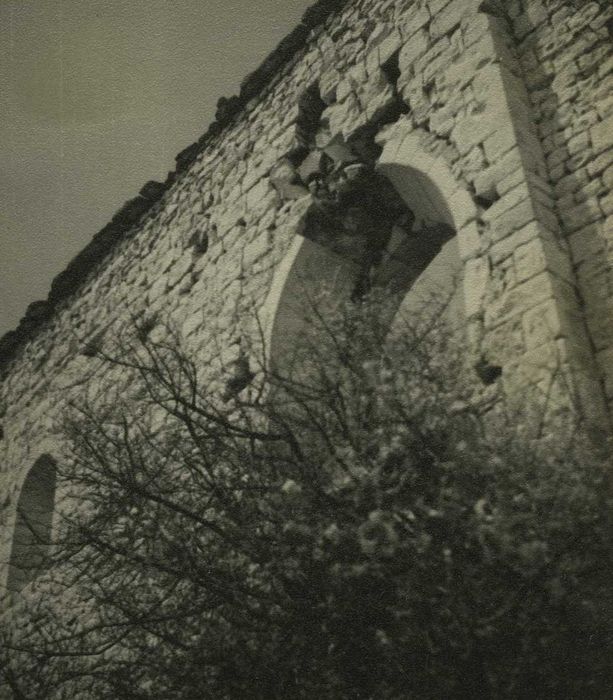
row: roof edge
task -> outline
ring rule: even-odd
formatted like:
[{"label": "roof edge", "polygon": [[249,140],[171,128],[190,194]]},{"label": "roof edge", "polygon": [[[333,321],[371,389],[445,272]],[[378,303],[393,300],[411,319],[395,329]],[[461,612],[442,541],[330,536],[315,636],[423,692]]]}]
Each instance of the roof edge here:
[{"label": "roof edge", "polygon": [[270,83],[275,76],[306,44],[311,31],[323,23],[347,4],[348,0],[318,0],[303,13],[299,23],[264,60],[256,70],[249,74],[241,83],[239,94],[227,98],[222,96],[218,101],[214,119],[204,134],[196,141],[182,150],[175,158],[176,166],[163,183],[150,181],[145,184],[137,196],[125,203],[108,224],[95,234],[90,242],[68,263],[67,267],[53,279],[47,299],[31,302],[16,329],[8,331],[0,339],[0,375],[5,376],[10,364],[17,356],[20,349],[37,334],[52,317],[59,304],[77,292],[89,276],[138,223],[156,204],[170,188],[180,174],[187,170],[201,153],[220,138],[226,128],[232,124],[249,102],[260,94]]}]

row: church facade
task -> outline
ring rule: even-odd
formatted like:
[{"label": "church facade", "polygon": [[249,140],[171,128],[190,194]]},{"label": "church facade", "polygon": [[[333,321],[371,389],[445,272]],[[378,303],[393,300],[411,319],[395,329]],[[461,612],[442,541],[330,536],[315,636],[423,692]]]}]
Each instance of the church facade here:
[{"label": "church facade", "polygon": [[365,278],[397,283],[408,296],[422,276],[458,281],[456,314],[462,314],[466,346],[482,383],[500,382],[511,393],[541,383],[561,362],[575,397],[590,421],[608,428],[613,405],[613,7],[608,2],[555,0],[339,0],[318,2],[306,14],[301,24],[242,85],[239,96],[219,102],[216,119],[204,136],[177,156],[177,166],[164,183],[147,183],[54,282],[48,300],[32,304],[18,328],[0,341],[0,422],[2,430],[0,469],[0,587],[18,589],[26,584],[9,564],[20,535],[19,504],[32,510],[43,531],[52,527],[55,494],[54,461],[62,458],[56,428],[65,402],[97,382],[97,361],[90,350],[138,319],[170,319],[220,387],[229,379],[247,340],[261,332],[269,359],[282,355],[296,326],[297,281],[335,284],[339,295],[352,295]]}]

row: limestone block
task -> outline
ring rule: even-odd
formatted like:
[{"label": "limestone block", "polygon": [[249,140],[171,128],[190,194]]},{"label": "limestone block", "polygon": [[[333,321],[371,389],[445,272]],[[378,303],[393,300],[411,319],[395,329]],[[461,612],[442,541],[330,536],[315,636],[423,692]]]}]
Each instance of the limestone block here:
[{"label": "limestone block", "polygon": [[[446,71],[448,67],[452,64],[459,51],[455,46],[449,43],[448,47],[438,55],[429,55],[435,52],[432,49],[416,61],[415,66],[416,75],[420,75],[424,85],[430,85],[434,83],[437,77]],[[437,44],[442,43],[446,36],[439,40]],[[436,44],[434,48],[438,48]]]},{"label": "limestone block", "polygon": [[252,188],[266,173],[266,166],[262,167],[259,163],[257,165],[254,161],[249,161],[246,171],[241,182],[243,192],[245,192]]},{"label": "limestone block", "polygon": [[554,208],[555,200],[553,189],[549,181],[545,179],[540,175],[528,169],[525,174],[530,187],[531,195],[537,200],[550,208]]},{"label": "limestone block", "polygon": [[374,27],[370,33],[366,45],[365,50],[368,54],[375,48],[379,46],[382,42],[395,27],[391,24],[386,22],[380,21]]},{"label": "limestone block", "polygon": [[361,107],[356,97],[352,95],[353,99],[350,103],[350,108],[346,111],[344,120],[341,127],[341,133],[344,139],[347,140],[357,131],[366,125],[368,120],[366,113]]},{"label": "limestone block", "polygon": [[571,232],[579,229],[590,223],[602,218],[602,211],[597,198],[593,198],[583,202],[577,206],[569,208],[560,209],[560,218],[565,229]]},{"label": "limestone block", "polygon": [[585,149],[568,158],[565,163],[567,170],[571,172],[586,164],[591,158],[592,154],[589,149]]},{"label": "limestone block", "polygon": [[[479,13],[467,16],[462,22],[465,46],[470,46],[471,51],[475,48],[474,44],[477,43],[479,53],[487,60],[495,61],[508,68],[515,74],[522,74],[522,69],[514,54],[510,48],[511,44],[509,28],[504,19],[479,12]],[[478,23],[480,18],[486,18],[481,31]]]},{"label": "limestone block", "polygon": [[481,237],[476,222],[472,221],[457,232],[458,247],[461,259],[464,261],[477,256],[479,253],[481,245]]},{"label": "limestone block", "polygon": [[402,91],[403,99],[410,107],[411,113],[417,124],[423,124],[427,122],[431,111],[430,104],[423,90],[421,83],[417,84],[415,80],[412,80],[403,87]]},{"label": "limestone block", "polygon": [[605,216],[613,214],[613,192],[608,192],[610,193],[603,197],[599,200],[601,209]]},{"label": "limestone block", "polygon": [[515,231],[519,230],[536,218],[532,203],[528,198],[518,204],[491,221],[489,230],[493,241],[499,241]]},{"label": "limestone block", "polygon": [[526,184],[523,182],[506,193],[492,205],[482,213],[483,221],[490,222],[501,217],[504,213],[522,202],[530,199],[530,193]]},{"label": "limestone block", "polygon": [[518,148],[513,148],[498,161],[491,165],[486,169],[482,171],[475,177],[474,182],[475,192],[479,195],[489,193],[496,190],[497,186],[508,177],[510,173],[517,171],[522,165],[522,159]]},{"label": "limestone block", "polygon": [[583,132],[569,139],[567,146],[568,152],[570,155],[574,155],[582,151],[587,149],[589,145],[589,138],[587,133]]},{"label": "limestone block", "polygon": [[[606,168],[602,174],[602,181],[605,187],[609,189],[609,190],[613,189],[613,164]],[[613,148],[610,153],[613,160]]]},{"label": "limestone block", "polygon": [[453,113],[447,107],[442,109],[439,109],[431,115],[429,125],[430,130],[439,136],[446,138],[449,136],[455,124]]},{"label": "limestone block", "polygon": [[239,200],[236,204],[229,208],[224,208],[217,211],[214,220],[212,216],[212,222],[216,224],[217,229],[217,233],[221,238],[228,231],[232,229],[240,219],[244,218],[246,214],[245,202],[243,200]]},{"label": "limestone block", "polygon": [[400,51],[399,56],[399,67],[402,76],[410,74],[411,69],[415,61],[426,52],[430,44],[430,39],[426,30],[420,29],[409,38],[405,42]]},{"label": "limestone block", "polygon": [[534,196],[535,188],[531,188],[532,201],[533,207],[537,218],[542,225],[550,231],[556,233],[560,233],[560,226],[555,209],[554,205],[546,202],[544,197],[540,197]]},{"label": "limestone block", "polygon": [[509,257],[518,247],[530,241],[541,237],[542,231],[535,220],[519,230],[495,244],[489,249],[489,255],[494,265]]},{"label": "limestone block", "polygon": [[193,266],[193,261],[191,253],[187,253],[178,258],[175,263],[170,269],[168,276],[168,285],[171,287],[175,286],[189,271]]},{"label": "limestone block", "polygon": [[448,33],[459,24],[463,17],[468,14],[466,0],[451,0],[440,12],[433,17],[430,27],[430,31],[433,38],[438,38]]},{"label": "limestone block", "polygon": [[368,78],[364,62],[360,61],[348,70],[347,70],[345,74],[351,85],[355,88],[366,82]]},{"label": "limestone block", "polygon": [[268,178],[264,178],[256,183],[251,189],[246,192],[246,207],[249,212],[259,211],[273,205],[272,204],[278,196],[276,191]]},{"label": "limestone block", "polygon": [[354,90],[354,83],[347,79],[343,79],[338,83],[336,91],[336,99],[340,102],[344,101]]},{"label": "limestone block", "polygon": [[405,40],[412,37],[416,33],[420,31],[422,27],[430,21],[430,13],[426,4],[420,5],[415,4],[409,7],[402,15],[400,28],[401,33]]},{"label": "limestone block", "polygon": [[488,286],[490,277],[489,263],[485,257],[468,259],[464,266],[464,298],[465,312],[468,319],[481,313],[483,309],[483,304]]},{"label": "limestone block", "polygon": [[224,275],[230,272],[234,264],[238,265],[241,252],[246,240],[246,226],[240,222],[226,233],[223,240],[225,254],[226,258],[223,270],[218,271],[218,275]]},{"label": "limestone block", "polygon": [[522,283],[510,289],[504,291],[496,298],[488,301],[484,314],[484,322],[486,328],[494,327],[514,316],[522,314],[539,303],[554,297],[554,292],[548,272],[543,272]]},{"label": "limestone block", "polygon": [[263,231],[243,249],[243,264],[244,268],[250,269],[256,261],[263,257],[269,250],[270,245],[267,231]]},{"label": "limestone block", "polygon": [[444,74],[440,76],[440,81],[444,83],[445,87],[460,90],[474,81],[475,75],[482,64],[484,59],[481,55],[471,52],[467,55],[463,54],[448,67]]},{"label": "limestone block", "polygon": [[588,183],[590,179],[586,170],[587,169],[581,169],[558,180],[554,187],[554,191],[557,196],[561,197],[567,194],[575,192]]},{"label": "limestone block", "polygon": [[481,172],[488,165],[482,146],[478,145],[472,148],[467,154],[461,157],[456,161],[455,155],[449,146],[439,149],[445,158],[445,151],[447,151],[449,161],[453,164],[460,176],[467,180],[471,180],[477,172]]},{"label": "limestone block", "polygon": [[523,166],[512,171],[496,185],[496,192],[501,197],[508,193],[511,190],[517,187],[521,184],[525,183],[528,172]]},{"label": "limestone block", "polygon": [[195,312],[186,318],[181,327],[181,333],[182,337],[186,338],[196,331],[202,328],[204,324],[203,318],[201,313]]},{"label": "limestone block", "polygon": [[483,114],[466,116],[459,119],[451,133],[451,140],[456,146],[461,155],[465,155],[476,145],[482,143],[488,136],[496,131],[498,120],[494,120],[488,114],[484,120],[482,115]]},{"label": "limestone block", "polygon": [[391,56],[402,46],[402,38],[398,30],[394,28],[383,40],[378,47],[378,59],[380,66],[391,58]]},{"label": "limestone block", "polygon": [[[319,82],[320,96],[325,103],[329,105],[336,101],[337,97],[337,87],[341,79],[341,73],[334,67],[330,67],[321,74]],[[378,54],[377,56],[377,63],[378,61]]]},{"label": "limestone block", "polygon": [[458,189],[448,198],[448,206],[452,214],[456,230],[461,230],[468,224],[476,219],[478,213],[474,202],[468,192],[462,189]]},{"label": "limestone block", "polygon": [[574,233],[568,238],[575,264],[579,263],[590,258],[594,258],[605,251],[605,240],[602,235],[601,227],[596,224],[592,224],[584,227],[578,231]]},{"label": "limestone block", "polygon": [[286,155],[286,151],[275,151],[272,147],[268,147],[261,156],[259,166],[266,175],[277,161],[280,155]]},{"label": "limestone block", "polygon": [[345,163],[355,159],[355,155],[339,135],[331,137],[329,133],[324,133],[320,130],[317,135],[316,140],[316,145],[329,157],[336,163]]},{"label": "limestone block", "polygon": [[[467,154],[476,144],[487,143],[501,132],[504,132],[511,123],[510,116],[505,103],[495,102],[490,102],[483,112],[459,118],[457,123],[451,135],[451,139],[456,145],[462,155]],[[486,148],[486,155],[491,163],[496,159],[491,156],[491,143],[489,147],[490,154]],[[515,138],[513,134],[513,140],[504,150],[508,151],[515,143]],[[502,154],[502,149],[495,157]]]},{"label": "limestone block", "polygon": [[596,178],[578,192],[577,192],[573,198],[575,202],[582,202],[605,194],[610,190],[601,179]]},{"label": "limestone block", "polygon": [[613,114],[594,126],[590,130],[590,135],[593,149],[595,154],[597,154],[609,148],[613,145]]},{"label": "limestone block", "polygon": [[551,241],[542,239],[532,241],[517,248],[514,253],[515,268],[518,281],[527,279],[546,269],[570,283],[574,281],[568,254]]},{"label": "limestone block", "polygon": [[277,159],[286,155],[300,146],[295,126],[293,125],[288,128],[280,131],[270,143],[270,148],[271,154],[274,154],[274,160],[271,166]]},{"label": "limestone block", "polygon": [[431,15],[434,16],[440,12],[451,0],[429,0],[427,3]]},{"label": "limestone block", "polygon": [[149,301],[154,301],[158,299],[166,292],[167,286],[167,279],[164,275],[160,275],[154,282],[148,291],[148,297]]},{"label": "limestone block", "polygon": [[490,35],[498,19],[486,13],[478,12],[469,20],[462,25],[465,47],[470,47],[478,41],[485,35]]},{"label": "limestone block", "polygon": [[523,80],[517,77],[506,65],[499,63],[493,63],[485,66],[478,72],[473,83],[473,88],[476,98],[485,102],[504,103],[514,116],[515,120],[527,117],[526,121],[531,123],[532,119],[531,108],[532,110],[531,100]]},{"label": "limestone block", "polygon": [[491,135],[484,139],[484,147],[486,155],[490,163],[494,163],[512,148],[516,146],[518,141],[514,128],[510,122],[505,123],[501,122],[498,129]]},{"label": "limestone block", "polygon": [[[367,75],[370,76],[375,75],[380,71],[379,51],[378,47],[375,47],[366,55],[364,63]],[[334,100],[331,101],[325,100],[326,104],[331,104]],[[320,95],[321,93],[321,87],[320,89]]]},{"label": "limestone block", "polygon": [[435,66],[439,66],[439,60],[442,56],[446,59],[447,65],[451,65],[454,56],[450,39],[445,36],[434,42],[430,41],[429,47],[426,53],[419,58],[415,65],[416,74],[421,76],[423,84],[427,84],[431,76],[427,75],[427,71],[429,71]]},{"label": "limestone block", "polygon": [[608,94],[605,96],[601,96],[596,105],[597,114],[603,119],[605,119],[613,114],[613,94]]},{"label": "limestone block", "polygon": [[544,252],[542,244],[540,240],[533,240],[515,249],[513,256],[516,276],[517,281],[521,282],[545,270],[547,266]]},{"label": "limestone block", "polygon": [[345,101],[336,103],[326,108],[322,114],[322,121],[328,122],[330,132],[333,136],[342,133],[344,124],[348,121],[353,113],[361,111],[356,96],[352,94]]}]

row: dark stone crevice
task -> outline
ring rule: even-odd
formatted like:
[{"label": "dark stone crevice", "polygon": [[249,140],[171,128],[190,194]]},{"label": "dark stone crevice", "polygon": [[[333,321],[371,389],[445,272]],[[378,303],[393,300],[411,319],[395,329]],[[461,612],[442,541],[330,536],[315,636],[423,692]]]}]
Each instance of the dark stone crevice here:
[{"label": "dark stone crevice", "polygon": [[381,66],[381,70],[390,84],[396,89],[397,83],[401,75],[401,71],[399,65],[399,58],[400,50],[396,50]]},{"label": "dark stone crevice", "polygon": [[502,374],[502,367],[500,366],[491,364],[486,358],[482,357],[478,361],[474,366],[475,372],[484,385],[492,385]]},{"label": "dark stone crevice", "polygon": [[192,248],[193,257],[199,257],[207,252],[209,245],[209,238],[208,234],[205,230],[197,229],[192,234],[187,245]]}]

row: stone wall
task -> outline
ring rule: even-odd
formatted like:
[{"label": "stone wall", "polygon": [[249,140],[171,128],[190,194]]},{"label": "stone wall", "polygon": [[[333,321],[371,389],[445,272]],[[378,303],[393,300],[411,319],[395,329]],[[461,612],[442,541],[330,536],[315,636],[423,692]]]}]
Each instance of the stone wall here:
[{"label": "stone wall", "polygon": [[589,330],[590,345],[595,354],[609,404],[613,398],[613,171],[613,53],[612,49],[613,7],[610,3],[587,2],[567,3],[526,0],[511,4],[510,13],[520,61],[547,167],[551,210],[557,220],[556,227],[570,246],[570,258],[581,307]]},{"label": "stone wall", "polygon": [[264,326],[266,338],[274,332],[275,316],[307,240],[350,262],[357,285],[362,274],[391,265],[403,270],[407,289],[452,235],[463,270],[462,290],[468,352],[472,353],[485,381],[501,381],[510,392],[522,393],[526,386],[546,382],[551,369],[562,363],[574,391],[594,422],[606,425],[613,396],[612,153],[612,10],[609,3],[529,0],[357,0],[334,3],[337,11],[314,12],[267,82],[258,72],[257,90],[244,90],[241,99],[221,102],[224,121],[179,156],[177,172],[163,185],[149,184],[99,237],[105,242],[74,262],[71,275],[56,283],[48,304],[36,308],[4,356],[4,378],[0,387],[2,531],[3,561],[7,560],[19,491],[29,469],[43,453],[62,459],[54,426],[67,399],[96,387],[99,367],[90,350],[138,319],[171,319],[210,373],[212,388],[224,386],[245,342]]}]

